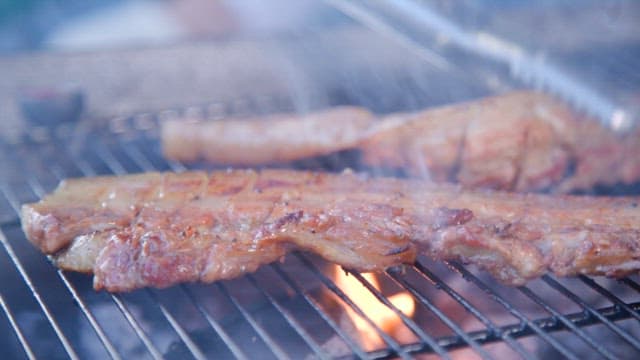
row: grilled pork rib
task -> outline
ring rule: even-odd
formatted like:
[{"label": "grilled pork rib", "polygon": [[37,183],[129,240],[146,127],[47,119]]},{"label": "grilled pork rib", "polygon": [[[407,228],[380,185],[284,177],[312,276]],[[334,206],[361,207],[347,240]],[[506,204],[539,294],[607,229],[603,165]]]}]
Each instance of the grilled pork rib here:
[{"label": "grilled pork rib", "polygon": [[204,160],[215,163],[242,165],[246,166],[289,161],[326,154],[354,147],[361,135],[370,125],[374,119],[373,114],[362,108],[344,106],[304,116],[286,115],[282,114],[259,118],[235,119],[195,123],[175,120],[164,122],[162,128],[163,152],[167,158],[184,161]]},{"label": "grilled pork rib", "polygon": [[343,108],[309,115],[305,118],[277,117],[239,121],[230,120],[188,124],[178,121],[163,124],[162,139],[165,156],[175,160],[192,161],[202,158],[213,163],[251,165],[287,161],[331,153],[349,148],[359,148],[362,152],[363,163],[369,167],[402,169],[411,175],[439,182],[447,181],[456,182],[468,187],[479,187],[521,191],[553,190],[560,193],[590,189],[597,184],[633,183],[640,178],[640,131],[620,137],[593,120],[581,118],[566,105],[542,93],[521,91],[499,96],[430,109],[415,113],[393,114],[375,121],[370,113],[358,108]]},{"label": "grilled pork rib", "polygon": [[541,93],[521,91],[474,101],[431,109],[416,113],[389,116],[378,123],[364,136],[359,146],[362,150],[364,164],[375,167],[400,167],[412,175],[437,181],[453,181],[468,187],[485,187],[505,190],[534,191],[552,188],[556,193],[591,189],[595,184],[610,185],[620,182],[631,183],[640,180],[640,131],[623,136],[617,135],[594,120],[581,118],[562,102]]},{"label": "grilled pork rib", "polygon": [[146,286],[163,287],[186,281],[208,282],[236,277],[273,261],[296,249],[311,251],[330,261],[361,271],[378,271],[397,264],[412,263],[420,252],[437,259],[454,259],[476,264],[507,284],[517,285],[550,271],[561,276],[580,274],[620,276],[640,269],[640,211],[637,198],[600,198],[514,194],[491,191],[465,191],[458,187],[411,180],[380,178],[368,179],[356,174],[333,174],[282,170],[250,171],[156,173],[64,181],[55,192],[37,203],[23,205],[22,226],[29,240],[51,257],[60,268],[94,273],[94,288],[112,291],[126,291]]}]

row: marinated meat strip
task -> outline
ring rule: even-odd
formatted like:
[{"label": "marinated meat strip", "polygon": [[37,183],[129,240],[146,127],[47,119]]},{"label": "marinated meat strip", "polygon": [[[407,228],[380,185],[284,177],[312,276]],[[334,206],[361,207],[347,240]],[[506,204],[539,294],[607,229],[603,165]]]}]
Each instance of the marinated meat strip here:
[{"label": "marinated meat strip", "polygon": [[456,186],[419,181],[388,178],[368,178],[352,173],[335,174],[282,170],[238,170],[223,172],[156,173],[68,180],[40,202],[22,206],[22,225],[28,239],[64,269],[94,273],[94,288],[112,291],[126,291],[146,286],[163,287],[186,281],[208,282],[236,277],[280,258],[292,250],[306,250],[346,267],[362,271],[379,271],[391,266],[414,262],[417,254],[423,253],[437,259],[456,259],[483,267],[504,283],[518,285],[549,271],[561,276],[580,274],[619,276],[640,270],[640,211],[637,198],[603,198],[504,193],[490,190],[468,191]]},{"label": "marinated meat strip", "polygon": [[[552,130],[527,138],[529,125],[536,117],[535,104],[548,102],[547,98],[534,93],[522,92],[442,107],[383,120],[366,135],[360,145],[364,163],[373,167],[400,167],[411,175],[438,181],[454,181],[470,187],[487,187],[501,189],[511,189],[520,184],[519,190],[531,190],[561,181],[568,162],[568,156],[546,157],[547,153],[560,150],[563,156],[562,146]],[[540,179],[544,184],[524,180],[541,172],[545,174]],[[564,113],[551,119],[556,121],[572,114]],[[543,163],[533,163],[538,157],[550,160]],[[526,155],[533,151],[532,156]]]},{"label": "marinated meat strip", "polygon": [[591,189],[595,184],[611,185],[619,182],[632,183],[640,179],[640,150],[640,130],[623,136],[615,134],[592,119],[582,118],[561,102],[545,94],[527,91],[521,91],[427,110],[417,113],[391,116],[378,123],[363,137],[359,147],[362,151],[364,164],[374,167],[402,168],[411,175],[439,181],[447,180],[457,182],[467,187],[485,187],[505,190],[534,191],[551,189],[558,193]]},{"label": "marinated meat strip", "polygon": [[166,157],[190,162],[202,158],[214,163],[253,165],[286,161],[327,154],[349,148],[360,148],[363,164],[374,169],[383,168],[400,169],[412,176],[439,182],[450,181],[466,186],[521,191],[552,190],[559,193],[590,189],[597,184],[632,183],[640,179],[640,130],[624,135],[617,135],[593,120],[577,115],[569,107],[545,94],[529,91],[519,91],[502,95],[410,113],[391,114],[375,121],[370,113],[358,108],[339,108],[301,118],[292,117],[276,117],[243,121],[232,120],[190,124],[177,121],[163,125],[162,139]]},{"label": "marinated meat strip", "polygon": [[355,146],[361,135],[374,119],[373,115],[365,109],[356,107],[338,107],[328,110],[301,116],[279,114],[260,118],[231,119],[215,121],[191,122],[176,120],[165,122],[162,127],[163,154],[168,158],[183,161],[191,161],[204,160],[215,163],[242,165],[254,165],[283,162],[327,154]]}]

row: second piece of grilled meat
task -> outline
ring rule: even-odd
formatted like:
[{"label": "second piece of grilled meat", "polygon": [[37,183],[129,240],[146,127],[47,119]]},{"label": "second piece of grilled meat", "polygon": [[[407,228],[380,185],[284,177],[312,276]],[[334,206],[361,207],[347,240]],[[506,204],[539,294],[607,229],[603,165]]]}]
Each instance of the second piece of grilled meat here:
[{"label": "second piece of grilled meat", "polygon": [[281,115],[247,120],[230,120],[190,123],[175,121],[165,123],[161,132],[165,156],[174,160],[191,161],[203,159],[216,164],[255,165],[287,161],[328,154],[350,148],[359,148],[362,152],[363,163],[374,170],[381,168],[400,169],[413,176],[440,182],[445,181],[457,182],[465,186],[521,191],[551,190],[562,193],[589,189],[598,184],[632,183],[640,179],[640,131],[623,135],[616,134],[595,121],[578,115],[563,103],[545,94],[529,91],[518,91],[507,94],[410,113],[390,114],[376,121],[367,110],[359,108],[339,108],[298,117]]},{"label": "second piece of grilled meat", "polygon": [[164,122],[162,128],[163,155],[171,159],[190,162],[200,160],[221,164],[243,165],[247,166],[283,162],[323,155],[354,147],[363,132],[368,129],[375,116],[365,109],[355,107],[336,107],[336,108],[300,116],[282,114],[263,117],[197,122],[188,122],[177,120]]},{"label": "second piece of grilled meat", "polygon": [[545,94],[527,91],[520,91],[468,102],[435,108],[415,113],[394,115],[384,118],[362,137],[359,147],[363,152],[363,162],[369,166],[400,168],[412,175],[437,181],[453,181],[468,187],[482,187],[520,191],[534,191],[550,189],[556,192],[569,192],[575,190],[587,190],[598,184],[631,183],[640,180],[640,131],[623,135],[616,134],[594,120],[579,116],[563,103]]}]

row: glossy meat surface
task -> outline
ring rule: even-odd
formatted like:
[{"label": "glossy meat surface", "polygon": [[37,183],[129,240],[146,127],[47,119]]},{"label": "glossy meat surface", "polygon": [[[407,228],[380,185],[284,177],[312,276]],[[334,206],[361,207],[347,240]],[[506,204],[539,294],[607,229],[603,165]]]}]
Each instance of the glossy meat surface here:
[{"label": "glossy meat surface", "polygon": [[559,193],[590,189],[595,185],[612,185],[618,183],[633,183],[640,179],[640,129],[623,135],[614,133],[594,120],[577,114],[565,104],[548,95],[531,91],[517,91],[506,94],[409,113],[392,114],[376,119],[364,109],[348,107],[322,111],[301,117],[283,115],[245,120],[227,120],[198,123],[170,122],[163,125],[162,138],[165,157],[188,162],[202,159],[218,164],[256,165],[288,161],[332,153],[349,148],[362,150],[362,164],[373,169],[399,169],[412,176],[439,182],[454,182],[470,188],[488,188],[524,192],[549,190]]},{"label": "glossy meat surface", "polygon": [[260,118],[230,119],[214,121],[192,122],[175,120],[164,123],[162,127],[162,143],[164,155],[168,158],[187,162],[201,160],[205,160],[214,163],[241,165],[254,165],[283,162],[326,154],[354,147],[361,135],[374,119],[373,115],[365,109],[356,107],[336,107],[336,108],[300,116],[279,114]]},{"label": "glossy meat surface", "polygon": [[389,116],[372,127],[359,145],[363,152],[363,163],[373,167],[401,168],[412,175],[436,181],[449,181],[459,183],[467,187],[478,187],[520,191],[552,190],[560,193],[578,190],[587,190],[598,184],[631,183],[640,180],[640,142],[640,130],[619,136],[595,121],[575,113],[567,105],[545,94],[528,91],[519,91],[503,95],[430,109],[415,113]]},{"label": "glossy meat surface", "polygon": [[490,191],[463,191],[459,187],[419,181],[382,178],[368,178],[355,174],[335,174],[280,170],[239,170],[225,172],[155,173],[67,180],[53,193],[37,203],[23,205],[22,225],[28,239],[64,269],[94,273],[94,288],[112,291],[126,291],[146,286],[163,287],[186,281],[208,282],[236,277],[278,259],[294,249],[311,251],[330,261],[361,271],[379,271],[394,265],[413,262],[419,252],[437,259],[455,259],[479,265],[505,283],[517,285],[550,271],[562,276],[580,274],[619,276],[640,269],[640,211],[637,198],[601,198],[513,194]]}]

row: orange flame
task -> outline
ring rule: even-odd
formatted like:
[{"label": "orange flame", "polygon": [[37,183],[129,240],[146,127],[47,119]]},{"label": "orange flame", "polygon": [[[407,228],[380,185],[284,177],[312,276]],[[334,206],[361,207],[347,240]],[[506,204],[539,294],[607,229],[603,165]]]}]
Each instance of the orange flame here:
[{"label": "orange flame", "polygon": [[[392,310],[381,302],[359,281],[353,276],[348,276],[340,266],[335,266],[335,282],[342,290],[363,312],[377,326],[383,331],[391,335],[398,335],[397,333],[402,331],[404,327],[401,318]],[[365,348],[370,349],[375,349],[384,343],[376,331],[365,319],[360,316],[350,307],[346,305],[345,310],[358,332]],[[405,291],[392,296],[388,297],[389,301],[393,305],[405,315],[409,317],[413,316],[415,309],[415,300]],[[366,279],[373,287],[379,290],[380,286],[378,281],[375,275],[371,273],[361,273],[362,277]]]}]

